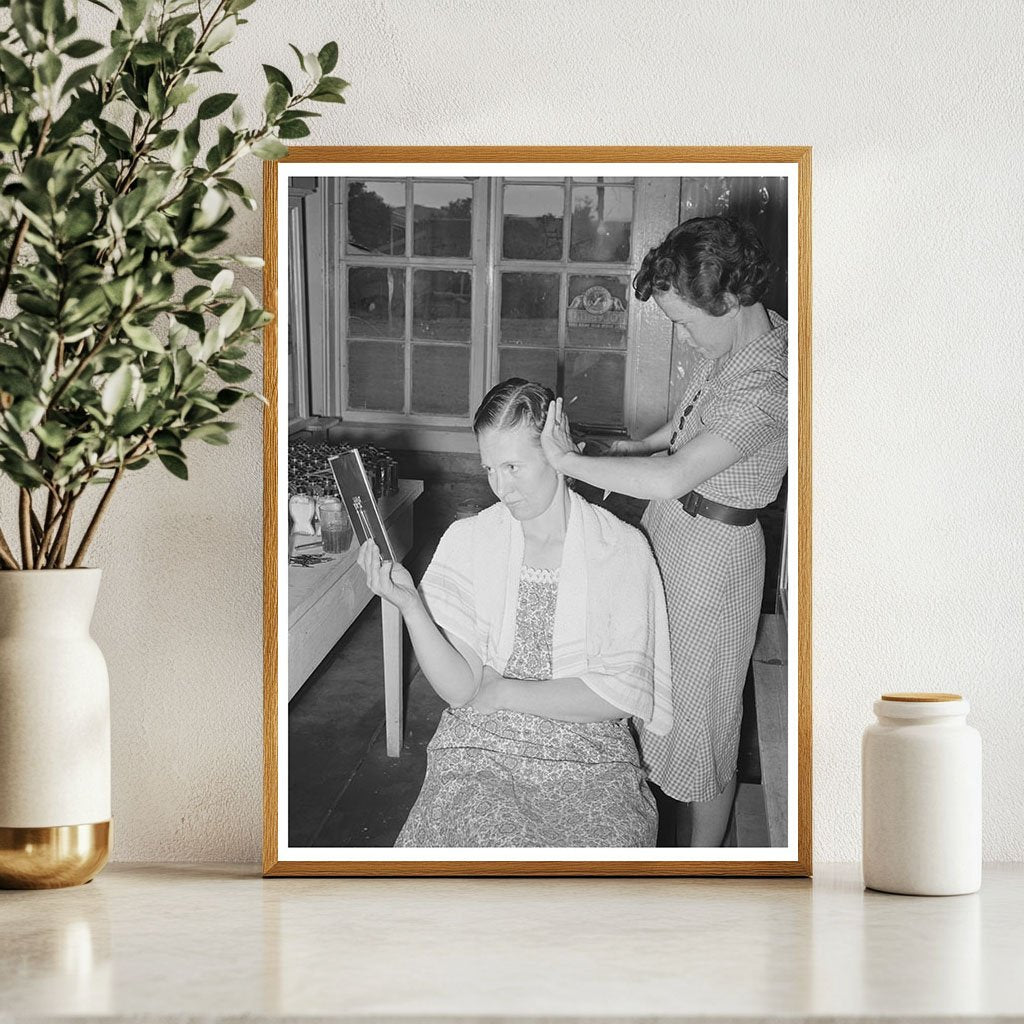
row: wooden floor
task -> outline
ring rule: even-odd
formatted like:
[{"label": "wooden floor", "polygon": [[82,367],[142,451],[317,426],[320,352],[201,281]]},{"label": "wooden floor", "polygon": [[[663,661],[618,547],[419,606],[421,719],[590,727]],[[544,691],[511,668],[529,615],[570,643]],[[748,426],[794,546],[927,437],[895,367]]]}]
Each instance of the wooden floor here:
[{"label": "wooden floor", "polygon": [[[788,712],[787,690],[788,679],[786,622],[782,614],[761,615],[752,661],[761,782],[758,786],[742,785],[738,788],[735,815],[736,846],[765,845],[775,847],[787,845],[788,825]],[[758,837],[762,842],[751,842]]]},{"label": "wooden floor", "polygon": [[[311,846],[391,846],[417,795],[425,767],[426,747],[444,705],[417,671],[408,690],[404,749],[400,759],[386,757],[384,742],[379,617],[373,604],[291,706],[290,801],[294,839]],[[786,845],[786,679],[784,619],[766,614],[761,620],[752,663],[761,782],[740,782],[726,846],[752,848]]]}]

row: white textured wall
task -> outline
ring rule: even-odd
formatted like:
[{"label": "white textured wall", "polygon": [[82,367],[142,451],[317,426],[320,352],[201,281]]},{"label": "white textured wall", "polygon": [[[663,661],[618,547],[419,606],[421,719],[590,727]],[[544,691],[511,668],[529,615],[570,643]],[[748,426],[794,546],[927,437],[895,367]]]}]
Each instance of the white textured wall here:
[{"label": "white textured wall", "polygon": [[[305,51],[335,38],[343,51],[338,73],[353,82],[348,106],[327,108],[309,142],[321,144],[803,144],[814,146],[814,579],[815,855],[824,861],[859,857],[859,739],[874,697],[884,689],[955,689],[970,697],[985,744],[985,855],[995,859],[1024,859],[1024,629],[1024,561],[1019,526],[1024,473],[1022,449],[1024,210],[1020,3],[746,2],[479,2],[259,0],[223,61],[226,73],[215,89],[237,90],[254,105],[262,94],[261,61],[290,68],[289,40]],[[106,572],[95,634],[109,658],[113,691],[115,856],[120,859],[259,859],[261,718],[260,420],[254,405],[230,448],[197,450],[187,486],[154,468],[129,480],[94,556]],[[239,217],[236,250],[259,252],[260,217]]]}]

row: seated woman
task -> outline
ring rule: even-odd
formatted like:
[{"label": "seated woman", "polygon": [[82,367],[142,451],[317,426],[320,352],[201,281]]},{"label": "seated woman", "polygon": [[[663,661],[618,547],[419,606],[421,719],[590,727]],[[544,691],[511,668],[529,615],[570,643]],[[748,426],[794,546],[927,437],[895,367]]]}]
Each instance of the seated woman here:
[{"label": "seated woman", "polygon": [[670,670],[666,611],[661,581],[644,535],[573,493],[541,452],[540,435],[553,394],[541,385],[513,377],[489,391],[473,420],[482,462],[498,503],[472,518],[455,522],[444,535],[418,591],[402,565],[382,561],[372,541],[365,543],[358,557],[372,591],[401,609],[424,676],[449,705],[428,747],[427,778],[395,845],[411,847],[653,847],[657,829],[656,812],[627,719],[636,716],[651,731],[664,736],[671,728]]}]

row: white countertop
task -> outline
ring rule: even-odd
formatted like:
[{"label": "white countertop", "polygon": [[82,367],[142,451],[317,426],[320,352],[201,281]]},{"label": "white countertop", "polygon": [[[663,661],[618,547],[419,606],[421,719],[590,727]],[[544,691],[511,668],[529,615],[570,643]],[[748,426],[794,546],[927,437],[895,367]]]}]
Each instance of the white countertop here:
[{"label": "white countertop", "polygon": [[858,865],[822,865],[813,880],[684,879],[261,879],[254,865],[111,865],[93,883],[77,889],[0,893],[0,1023],[74,1014],[162,1020],[307,1017],[472,1019],[481,1017],[692,1020],[779,1017],[789,1020],[960,1017],[975,1019],[1024,1015],[1024,865],[987,865],[982,891],[970,897],[903,898],[862,890]]}]

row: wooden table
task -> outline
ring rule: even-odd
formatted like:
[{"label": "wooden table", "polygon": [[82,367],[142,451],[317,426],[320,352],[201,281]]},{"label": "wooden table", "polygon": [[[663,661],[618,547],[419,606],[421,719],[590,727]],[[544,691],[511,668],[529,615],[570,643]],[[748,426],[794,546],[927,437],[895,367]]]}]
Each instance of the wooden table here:
[{"label": "wooden table", "polygon": [[[373,596],[356,561],[358,546],[354,538],[348,551],[326,562],[308,567],[290,565],[288,571],[288,696],[290,700],[351,625]],[[390,603],[382,602],[382,624],[387,750],[388,756],[399,757],[402,737],[402,627],[400,614]],[[378,504],[399,559],[407,554],[413,543],[413,504],[424,488],[420,480],[400,480],[398,494],[380,500]],[[299,553],[320,554],[322,549],[318,546],[300,549]],[[310,544],[315,538],[298,535],[296,545]]]}]

